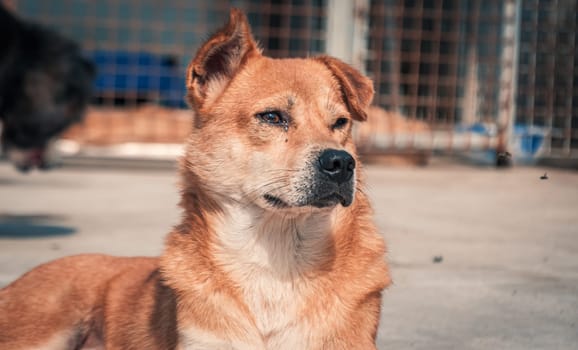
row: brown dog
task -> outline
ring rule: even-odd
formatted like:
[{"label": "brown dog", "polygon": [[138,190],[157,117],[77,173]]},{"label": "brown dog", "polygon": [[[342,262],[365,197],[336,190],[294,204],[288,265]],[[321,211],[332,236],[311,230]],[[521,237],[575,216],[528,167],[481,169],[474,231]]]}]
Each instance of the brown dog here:
[{"label": "brown dog", "polygon": [[243,13],[233,9],[229,23],[204,44],[187,71],[188,98],[197,116],[181,165],[183,221],[168,235],[165,253],[159,258],[120,258],[98,255],[87,255],[64,258],[35,268],[0,292],[0,349],[73,349],[101,347],[115,349],[374,349],[379,317],[382,291],[390,282],[384,257],[385,246],[372,221],[372,213],[362,186],[351,133],[352,120],[364,121],[373,92],[371,82],[347,65],[329,56],[306,59],[273,59],[260,55]]}]

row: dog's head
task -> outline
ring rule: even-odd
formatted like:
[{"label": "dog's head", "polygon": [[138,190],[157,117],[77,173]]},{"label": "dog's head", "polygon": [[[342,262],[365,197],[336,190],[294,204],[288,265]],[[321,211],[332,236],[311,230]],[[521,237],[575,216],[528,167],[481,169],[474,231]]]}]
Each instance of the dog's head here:
[{"label": "dog's head", "polygon": [[202,46],[188,68],[187,77],[188,100],[197,115],[184,162],[185,173],[211,195],[227,198],[249,205],[256,205],[264,209],[283,212],[309,210],[316,208],[330,208],[340,204],[348,207],[354,199],[358,162],[351,134],[352,122],[366,120],[366,110],[374,94],[371,81],[343,62],[327,56],[303,59],[274,59],[263,56],[253,39],[245,16],[239,10],[232,10],[229,22]]},{"label": "dog's head", "polygon": [[0,116],[2,120],[2,145],[5,152],[19,169],[26,170],[32,167],[47,167],[46,150],[49,141],[75,122],[79,121],[91,96],[92,84],[95,74],[93,64],[82,57],[79,49],[75,43],[46,28],[30,23],[25,23],[8,14],[6,10],[0,7],[1,17],[4,21],[2,28],[6,30],[0,63]]}]

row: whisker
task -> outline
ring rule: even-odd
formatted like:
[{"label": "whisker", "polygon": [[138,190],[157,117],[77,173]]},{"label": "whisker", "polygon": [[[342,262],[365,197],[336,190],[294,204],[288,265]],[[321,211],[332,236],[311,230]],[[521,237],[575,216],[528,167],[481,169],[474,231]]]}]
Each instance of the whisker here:
[{"label": "whisker", "polygon": [[279,172],[298,172],[303,170],[301,169],[271,169],[269,170],[263,171],[264,173]]}]

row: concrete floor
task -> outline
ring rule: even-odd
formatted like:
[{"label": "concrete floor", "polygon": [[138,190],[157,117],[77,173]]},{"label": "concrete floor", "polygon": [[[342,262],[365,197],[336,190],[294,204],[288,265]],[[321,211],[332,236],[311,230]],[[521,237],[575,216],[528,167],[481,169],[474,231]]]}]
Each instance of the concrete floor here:
[{"label": "concrete floor", "polygon": [[[504,171],[482,168],[433,165],[425,168],[389,168],[382,166],[367,166],[368,190],[375,204],[376,219],[389,244],[389,256],[395,284],[385,292],[379,336],[379,349],[576,349],[578,342],[578,173],[548,169],[548,180],[540,180],[544,168],[516,168]],[[88,252],[100,252],[119,255],[154,255],[160,253],[164,235],[178,220],[176,178],[173,171],[130,171],[63,168],[49,173],[18,174],[6,164],[0,164],[0,286],[5,285],[33,266],[64,255]]]}]

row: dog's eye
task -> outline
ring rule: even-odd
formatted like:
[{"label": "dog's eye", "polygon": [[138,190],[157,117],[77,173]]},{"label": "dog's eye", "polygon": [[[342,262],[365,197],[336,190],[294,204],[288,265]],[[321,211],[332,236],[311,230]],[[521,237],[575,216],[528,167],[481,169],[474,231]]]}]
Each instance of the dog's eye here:
[{"label": "dog's eye", "polygon": [[281,112],[275,111],[268,111],[266,112],[258,113],[257,116],[260,120],[269,124],[276,125],[286,125],[287,123],[287,119],[283,116]]},{"label": "dog's eye", "polygon": [[332,129],[335,130],[344,128],[348,123],[350,121],[346,118],[345,118],[341,117],[343,118],[338,118],[332,126]]}]

